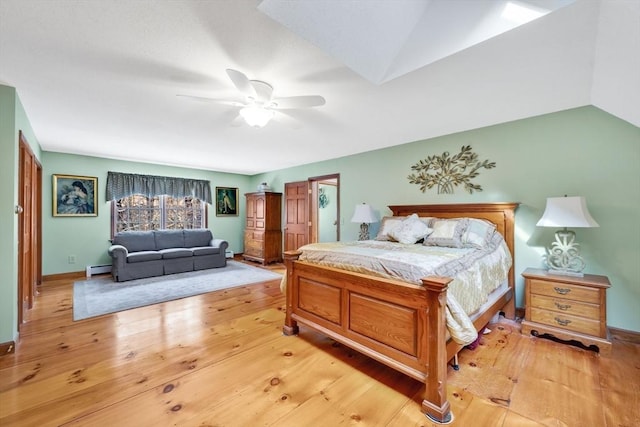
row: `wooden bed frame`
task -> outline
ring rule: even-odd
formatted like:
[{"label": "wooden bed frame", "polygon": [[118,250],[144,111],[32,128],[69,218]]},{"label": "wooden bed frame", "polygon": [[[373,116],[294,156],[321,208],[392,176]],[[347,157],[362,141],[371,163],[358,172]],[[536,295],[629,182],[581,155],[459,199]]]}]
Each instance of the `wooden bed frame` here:
[{"label": "wooden bed frame", "polygon": [[[298,260],[300,251],[285,252],[286,275],[286,315],[283,331],[286,336],[299,333],[298,322],[322,333],[335,340],[426,384],[421,409],[431,420],[447,424],[452,418],[446,390],[447,364],[463,347],[449,338],[445,317],[446,292],[452,277],[425,277],[422,286],[313,264]],[[420,216],[430,216],[442,218],[469,217],[485,219],[493,222],[504,237],[512,256],[514,255],[514,213],[518,203],[478,203],[474,204],[389,206],[394,216],[404,216],[416,213]],[[513,265],[509,271],[508,286],[498,299],[479,315],[474,315],[474,325],[478,331],[487,324],[496,313],[502,313],[510,319],[515,315],[514,276]]]}]

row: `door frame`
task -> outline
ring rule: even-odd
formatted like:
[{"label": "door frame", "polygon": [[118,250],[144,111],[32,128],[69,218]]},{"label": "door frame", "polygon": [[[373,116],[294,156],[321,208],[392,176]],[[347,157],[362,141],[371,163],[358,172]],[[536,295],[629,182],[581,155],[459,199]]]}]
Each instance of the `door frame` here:
[{"label": "door frame", "polygon": [[318,190],[320,182],[336,179],[336,216],[337,220],[336,229],[336,241],[340,241],[340,230],[341,226],[340,213],[340,176],[339,172],[334,174],[330,174],[308,178],[310,193],[309,208],[310,218],[309,243],[316,243],[318,240],[318,199],[319,195]]},{"label": "door frame", "polygon": [[[20,332],[21,326],[25,319],[27,310],[31,309],[38,292],[38,288],[42,282],[42,166],[32,151],[28,142],[22,131],[19,131],[18,137],[19,159],[18,169],[19,187],[18,206],[16,212],[19,216],[18,223],[18,272],[17,276],[18,310],[18,332]],[[30,187],[29,202],[26,204],[24,191],[27,172],[24,168],[26,156],[31,159],[31,168],[28,175],[30,179]],[[30,259],[25,259],[25,245],[28,245]],[[29,240],[25,241],[24,236],[28,227]],[[25,206],[29,207],[29,215],[25,215]],[[25,220],[30,217],[30,221]]]}]

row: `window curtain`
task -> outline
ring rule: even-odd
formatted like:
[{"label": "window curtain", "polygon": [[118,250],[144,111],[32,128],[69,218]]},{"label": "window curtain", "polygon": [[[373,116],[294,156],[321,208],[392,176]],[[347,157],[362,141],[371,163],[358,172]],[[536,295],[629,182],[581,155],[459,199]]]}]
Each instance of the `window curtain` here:
[{"label": "window curtain", "polygon": [[115,172],[108,171],[107,182],[106,197],[107,201],[116,200],[136,194],[140,194],[149,197],[153,197],[161,195],[168,195],[175,198],[181,198],[192,196],[205,202],[211,205],[212,201],[210,182],[205,180],[132,174]]}]

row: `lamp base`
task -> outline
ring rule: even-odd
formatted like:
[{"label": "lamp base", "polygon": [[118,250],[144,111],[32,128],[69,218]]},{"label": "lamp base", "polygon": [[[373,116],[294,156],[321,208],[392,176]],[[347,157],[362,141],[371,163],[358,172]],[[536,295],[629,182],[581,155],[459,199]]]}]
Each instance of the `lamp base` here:
[{"label": "lamp base", "polygon": [[368,227],[368,224],[366,223],[362,223],[360,226],[359,240],[369,240],[370,238]]},{"label": "lamp base", "polygon": [[575,232],[565,229],[556,231],[555,236],[555,240],[547,250],[547,253],[544,258],[550,273],[581,277],[585,276],[582,272],[587,265],[579,253],[579,244],[575,242]]}]

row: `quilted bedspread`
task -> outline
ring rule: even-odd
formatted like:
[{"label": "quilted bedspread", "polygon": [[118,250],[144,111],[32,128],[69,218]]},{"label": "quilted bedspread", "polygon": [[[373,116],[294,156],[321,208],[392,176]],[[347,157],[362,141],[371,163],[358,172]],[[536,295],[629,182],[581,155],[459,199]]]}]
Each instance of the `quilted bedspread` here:
[{"label": "quilted bedspread", "polygon": [[456,342],[463,345],[473,342],[478,336],[470,318],[488,299],[490,293],[496,289],[507,279],[512,260],[510,253],[500,233],[495,233],[489,245],[482,249],[428,246],[375,240],[324,243],[315,243],[301,247],[302,254],[299,259],[308,262],[381,277],[397,279],[416,284],[422,284],[421,279],[427,276],[445,276],[455,278],[448,286],[446,319],[449,331]]}]

